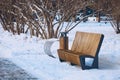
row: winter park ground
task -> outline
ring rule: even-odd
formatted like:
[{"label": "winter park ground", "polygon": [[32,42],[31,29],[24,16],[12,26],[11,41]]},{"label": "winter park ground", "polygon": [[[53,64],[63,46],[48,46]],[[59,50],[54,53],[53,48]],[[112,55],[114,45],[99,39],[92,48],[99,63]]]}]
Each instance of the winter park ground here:
[{"label": "winter park ground", "polygon": [[[95,22],[88,22],[84,23],[81,23],[68,34],[69,38],[69,47],[71,47],[74,36],[77,30],[78,31],[91,32],[100,33],[104,34],[105,37],[100,51],[99,54],[99,69],[82,70],[81,67],[77,66],[72,66],[68,63],[64,62],[62,64],[59,60],[57,53],[57,49],[59,48],[59,44],[58,40],[54,39],[50,39],[55,42],[53,44],[51,47],[51,53],[57,58],[52,58],[45,54],[44,49],[44,45],[46,40],[43,40],[35,37],[31,38],[28,35],[22,34],[20,36],[16,35],[12,35],[12,34],[6,31],[2,31],[4,30],[0,27],[0,80],[46,80],[120,80],[120,34],[116,34],[114,30],[109,23],[105,24],[104,22],[99,23]],[[3,77],[3,76],[7,76],[8,77]],[[22,78],[19,77],[23,76],[22,77]],[[2,63],[2,68],[1,66]],[[7,68],[7,72],[6,70]]]}]

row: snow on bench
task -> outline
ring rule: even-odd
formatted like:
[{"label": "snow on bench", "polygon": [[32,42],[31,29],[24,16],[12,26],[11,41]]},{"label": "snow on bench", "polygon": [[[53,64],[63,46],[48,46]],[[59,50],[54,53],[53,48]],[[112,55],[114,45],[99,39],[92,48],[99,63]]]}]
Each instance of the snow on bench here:
[{"label": "snow on bench", "polygon": [[51,51],[51,47],[54,42],[58,41],[58,39],[48,39],[45,41],[44,48],[45,55],[46,53],[47,55],[52,57],[55,58],[52,53]]}]

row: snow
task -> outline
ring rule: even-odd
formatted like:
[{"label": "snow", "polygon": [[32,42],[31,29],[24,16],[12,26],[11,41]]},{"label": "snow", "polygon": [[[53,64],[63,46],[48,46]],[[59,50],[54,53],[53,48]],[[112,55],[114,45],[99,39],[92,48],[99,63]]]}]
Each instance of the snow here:
[{"label": "snow", "polygon": [[0,26],[0,58],[7,58],[18,66],[22,68],[29,73],[36,77],[40,80],[83,80],[120,80],[120,50],[119,52],[120,48],[120,34],[116,34],[112,27],[111,27],[110,23],[105,24],[104,22],[99,23],[93,22],[85,22],[87,23],[82,23],[80,24],[75,28],[71,31],[70,31],[68,35],[69,37],[69,48],[71,47],[76,31],[80,31],[89,32],[100,33],[104,34],[105,37],[100,51],[99,54],[99,69],[82,70],[81,67],[77,66],[72,66],[67,62],[60,62],[57,53],[57,49],[59,48],[59,44],[58,40],[52,39],[54,42],[51,47],[51,49],[50,49],[53,56],[55,56],[55,58],[53,58],[47,55],[46,54],[44,50],[44,45],[46,41],[39,38],[33,37],[32,38],[29,36],[25,34],[17,35],[13,35],[10,33],[6,31],[4,31]]}]

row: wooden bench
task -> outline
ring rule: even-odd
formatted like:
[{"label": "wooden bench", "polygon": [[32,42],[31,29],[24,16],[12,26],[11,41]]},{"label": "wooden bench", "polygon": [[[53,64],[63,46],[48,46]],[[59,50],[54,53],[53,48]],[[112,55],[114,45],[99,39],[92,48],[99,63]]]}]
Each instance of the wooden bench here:
[{"label": "wooden bench", "polygon": [[[71,63],[73,65],[78,65],[82,67],[82,69],[85,69],[98,68],[98,54],[103,40],[104,36],[103,34],[94,33],[82,32],[76,32],[75,38],[73,42],[71,50],[62,49],[58,49],[58,55],[61,62],[63,61],[67,61]],[[88,65],[85,63],[91,63],[91,65]],[[90,59],[92,62],[93,63],[89,62],[89,61]],[[88,59],[88,62],[87,61]]]}]

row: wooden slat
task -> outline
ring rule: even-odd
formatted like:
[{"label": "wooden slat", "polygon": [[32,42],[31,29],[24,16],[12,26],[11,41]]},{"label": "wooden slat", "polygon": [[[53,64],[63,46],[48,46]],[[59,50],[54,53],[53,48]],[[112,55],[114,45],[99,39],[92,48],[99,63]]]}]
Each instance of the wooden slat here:
[{"label": "wooden slat", "polygon": [[82,32],[77,32],[75,36],[75,37],[71,50],[77,52],[84,53],[82,54],[87,54],[93,56],[97,55],[96,54],[97,49],[100,41],[101,35],[101,34],[92,33]]},{"label": "wooden slat", "polygon": [[80,62],[79,55],[77,55],[73,53],[65,53],[66,59],[66,61],[68,61],[74,64],[76,64],[80,66]]},{"label": "wooden slat", "polygon": [[58,55],[60,59],[65,60],[66,60],[65,54],[64,53],[65,51],[61,49],[56,50],[58,51]]}]

